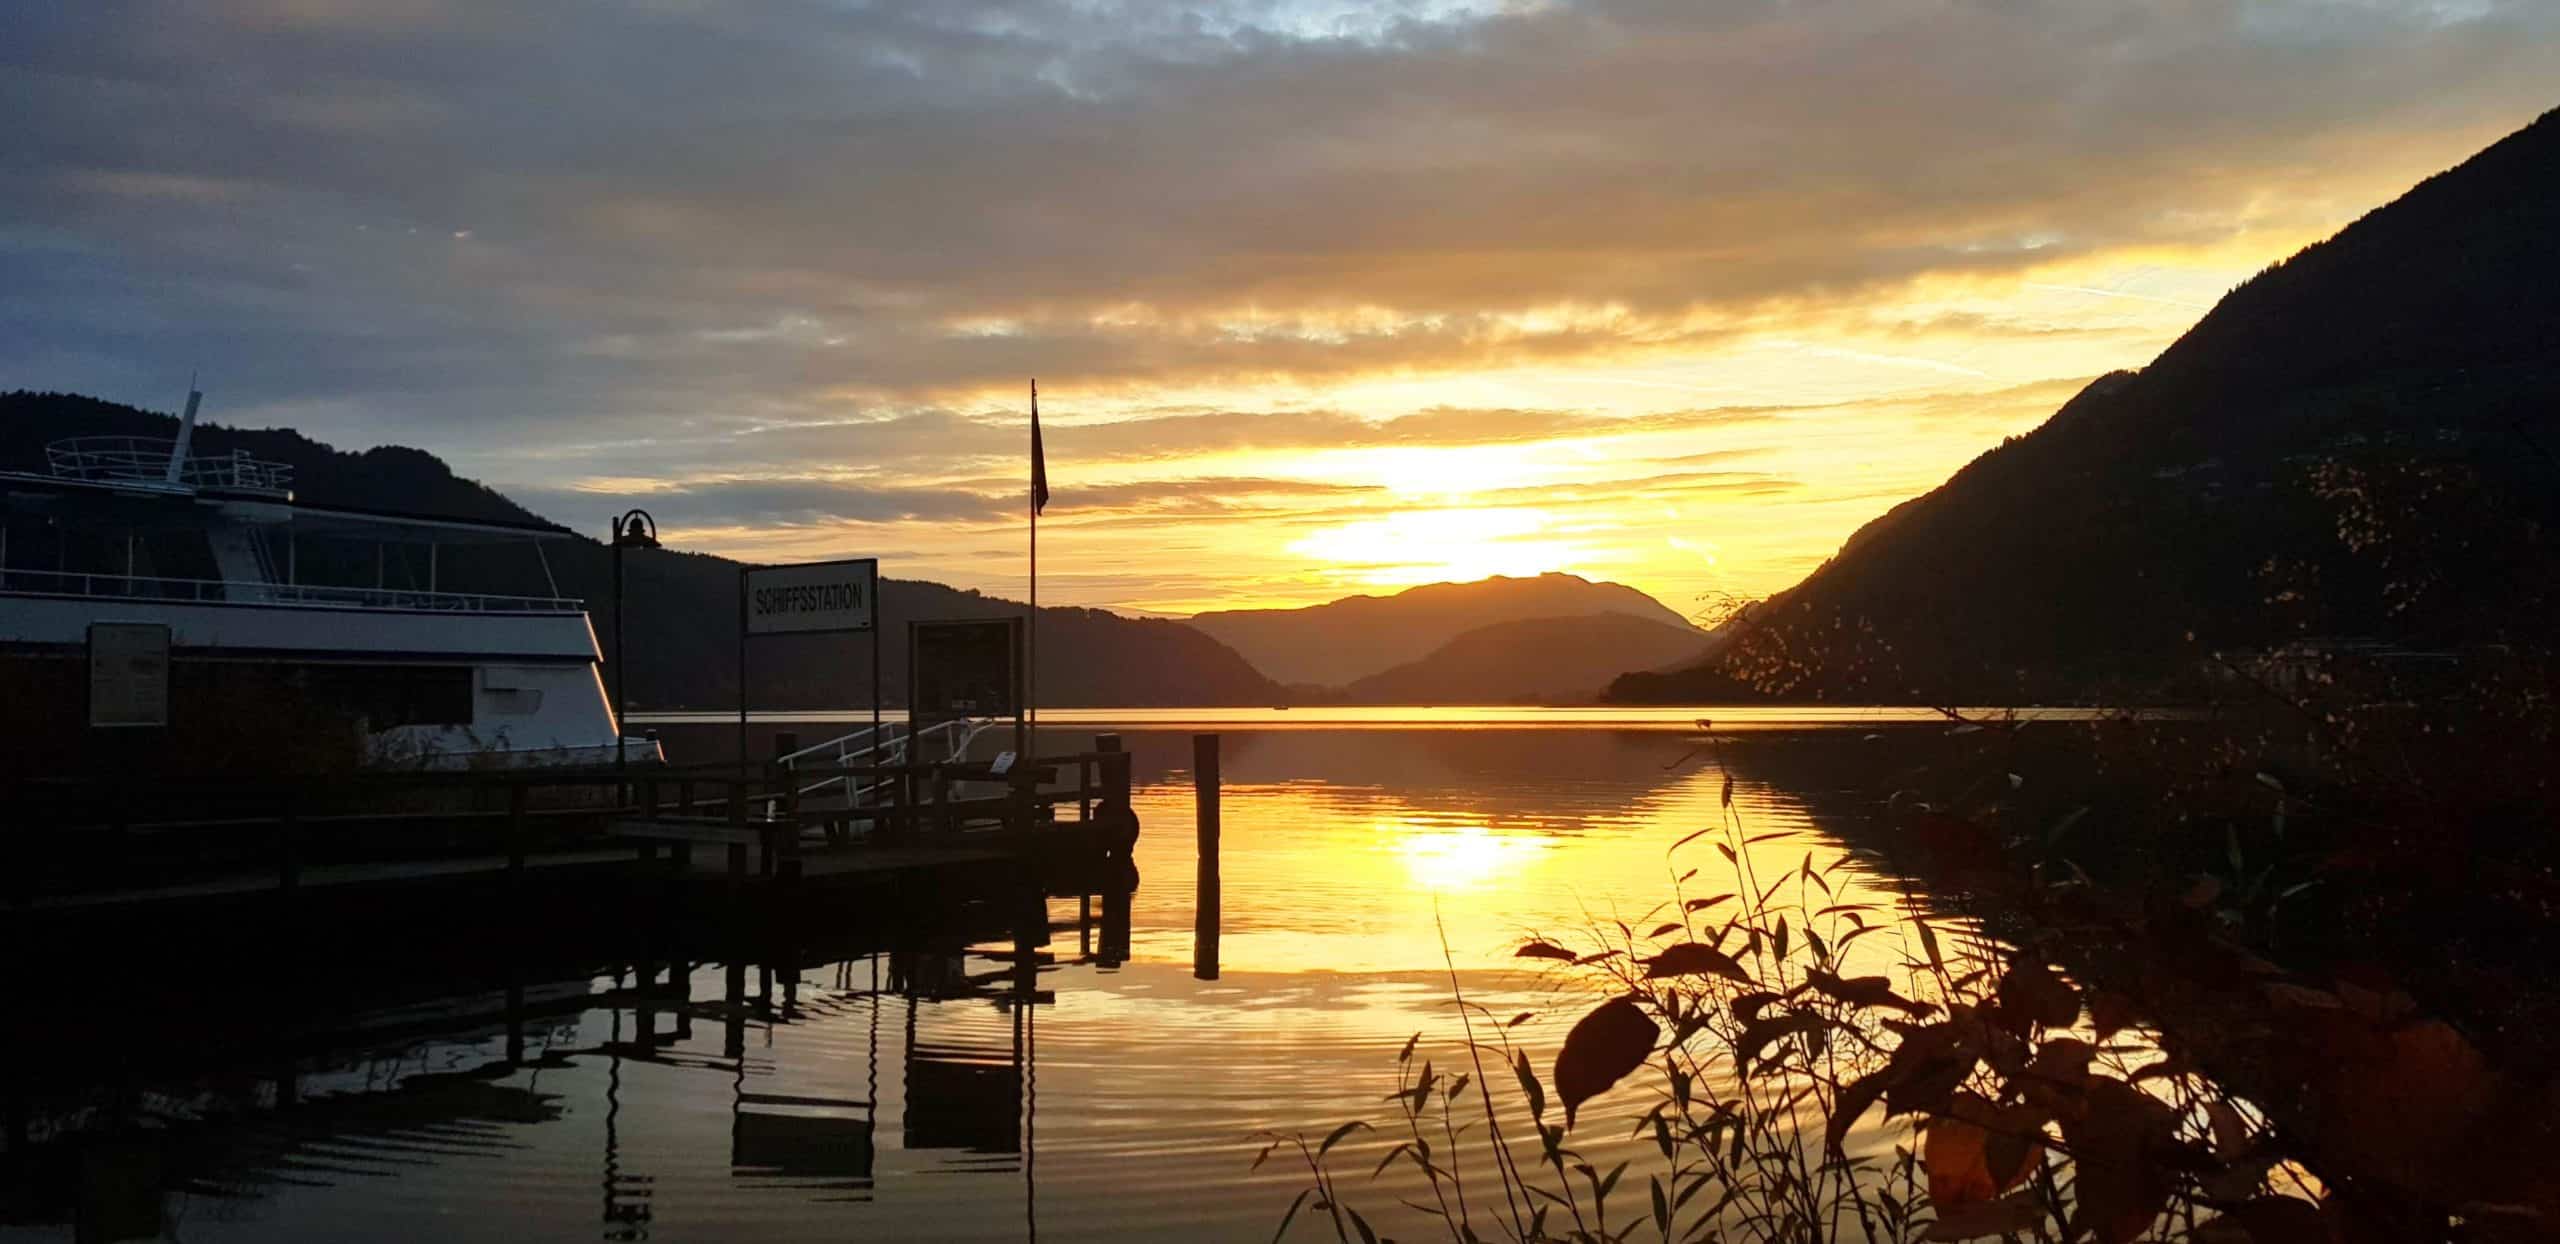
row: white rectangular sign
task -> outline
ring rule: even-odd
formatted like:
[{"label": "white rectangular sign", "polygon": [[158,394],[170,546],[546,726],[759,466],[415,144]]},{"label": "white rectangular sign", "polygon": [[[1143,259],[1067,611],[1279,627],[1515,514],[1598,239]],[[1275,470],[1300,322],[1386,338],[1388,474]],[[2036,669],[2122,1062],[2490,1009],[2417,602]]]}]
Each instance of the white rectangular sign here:
[{"label": "white rectangular sign", "polygon": [[94,727],[162,727],[168,725],[171,628],[165,624],[101,622],[88,627],[90,724]]},{"label": "white rectangular sign", "polygon": [[857,559],[834,562],[748,568],[743,579],[745,633],[752,635],[861,631],[873,630],[876,622],[877,559]]}]

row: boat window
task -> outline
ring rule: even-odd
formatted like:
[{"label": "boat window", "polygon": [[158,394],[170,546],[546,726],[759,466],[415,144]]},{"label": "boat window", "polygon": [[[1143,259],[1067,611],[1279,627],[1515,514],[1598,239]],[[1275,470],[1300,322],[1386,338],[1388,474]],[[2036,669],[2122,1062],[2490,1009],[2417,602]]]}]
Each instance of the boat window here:
[{"label": "boat window", "polygon": [[537,689],[490,689],[483,692],[484,704],[493,713],[508,715],[529,715],[539,713],[544,693]]}]

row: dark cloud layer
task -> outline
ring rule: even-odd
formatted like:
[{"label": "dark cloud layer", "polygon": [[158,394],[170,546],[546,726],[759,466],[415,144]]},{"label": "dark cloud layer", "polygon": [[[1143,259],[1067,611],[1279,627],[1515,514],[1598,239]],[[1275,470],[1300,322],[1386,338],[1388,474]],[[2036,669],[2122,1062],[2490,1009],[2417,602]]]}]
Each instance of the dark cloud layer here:
[{"label": "dark cloud layer", "polygon": [[[1807,388],[1700,388],[1693,408],[1552,409],[1488,388],[1359,410],[1342,386],[1706,357],[1769,337],[1861,332],[1939,379],[1968,369],[1923,357],[1942,339],[2102,337],[2114,329],[1892,300],[1944,277],[2005,279],[2072,259],[2216,246],[2271,213],[2334,224],[2339,169],[2429,172],[2548,107],[2560,72],[2560,5],[2521,0],[1404,0],[1388,5],[1308,0],[781,0],[750,5],[660,0],[86,0],[17,5],[0,35],[0,383],[172,406],[197,368],[226,422],[290,422],[346,443],[412,442],[452,456],[552,513],[635,494],[692,525],[989,528],[1014,521],[1024,431],[1010,395],[1033,374],[1055,388],[1049,446],[1074,479],[1057,521],[1129,531],[1128,559],[1232,517],[1294,531],[1391,502],[1361,485],[1264,478],[1260,451],[1516,446],[1652,435],[1610,479],[1480,498],[1571,511],[1710,498],[1804,506],[1853,498],[1866,480],[1758,459],[1820,439],[1808,418],[1847,391],[1817,383],[1853,351],[1788,355]],[[1900,424],[1960,440],[2014,427],[2024,380],[2140,363],[2082,357],[1897,410]]]},{"label": "dark cloud layer", "polygon": [[1557,303],[1622,306],[1641,316],[1807,299],[1930,273],[1987,271],[2216,227],[2210,210],[2370,145],[2521,119],[2546,101],[2560,12],[2542,3],[1998,3],[1961,0],[1503,5],[1440,22],[1373,20],[1354,38],[1301,38],[1282,7],[913,3],[631,4],[591,0],[272,0],[176,5],[100,0],[25,7],[0,45],[0,184],[0,365],[20,380],[115,388],[202,364],[238,404],[351,403],[502,432],[519,422],[705,412],[805,418],[847,390],[881,398],[1038,373],[1066,380],[1304,375],[1576,355],[1625,344],[1619,329],[1518,333],[1507,312]]}]

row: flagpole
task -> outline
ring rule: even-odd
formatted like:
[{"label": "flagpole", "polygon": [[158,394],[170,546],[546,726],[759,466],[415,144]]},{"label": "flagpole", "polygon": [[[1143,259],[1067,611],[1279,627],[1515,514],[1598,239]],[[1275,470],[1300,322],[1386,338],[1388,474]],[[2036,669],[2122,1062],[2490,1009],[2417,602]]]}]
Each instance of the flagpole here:
[{"label": "flagpole", "polygon": [[[1027,507],[1029,511],[1029,616],[1026,629],[1026,664],[1025,697],[1029,725],[1021,746],[1021,761],[1028,765],[1036,748],[1037,698],[1036,669],[1038,603],[1037,586],[1037,524],[1040,510],[1039,481],[1036,471],[1027,489]],[[1040,451],[1038,431],[1037,383],[1035,378],[1030,381],[1030,394],[1034,459],[1037,464]]]}]

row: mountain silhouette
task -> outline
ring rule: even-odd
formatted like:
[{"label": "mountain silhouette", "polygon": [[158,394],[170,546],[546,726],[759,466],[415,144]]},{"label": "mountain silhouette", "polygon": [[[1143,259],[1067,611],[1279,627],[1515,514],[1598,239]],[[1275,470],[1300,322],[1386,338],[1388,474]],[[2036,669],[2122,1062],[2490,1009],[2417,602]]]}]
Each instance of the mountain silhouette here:
[{"label": "mountain silhouette", "polygon": [[1676,625],[1627,613],[1603,613],[1556,618],[1539,618],[1496,623],[1462,633],[1424,657],[1357,680],[1342,689],[1341,698],[1353,703],[1426,705],[1482,703],[1491,698],[1487,688],[1499,688],[1501,701],[1556,704],[1589,703],[1627,666],[1666,667],[1695,660],[1708,643],[1707,636],[1684,623]]},{"label": "mountain silhouette", "polygon": [[[1386,596],[1359,595],[1305,608],[1213,611],[1188,619],[1193,626],[1242,653],[1259,670],[1283,683],[1311,687],[1340,687],[1426,657],[1463,634],[1494,623],[1623,614],[1686,630],[1687,620],[1637,589],[1558,572],[1529,577],[1491,577],[1477,582],[1429,584]],[[1476,698],[1498,701],[1529,693],[1514,680],[1479,688]]]},{"label": "mountain silhouette", "polygon": [[2235,289],[2148,367],[2095,380],[2040,427],[1981,455],[1941,486],[1872,520],[1808,578],[1724,630],[1707,661],[1674,674],[1631,673],[1611,686],[1613,700],[1694,703],[1760,697],[1992,702],[2169,694],[2232,655],[2330,636],[2441,652],[2541,635],[2549,625],[2560,486],[2560,178],[2560,112],[2550,114]]}]

